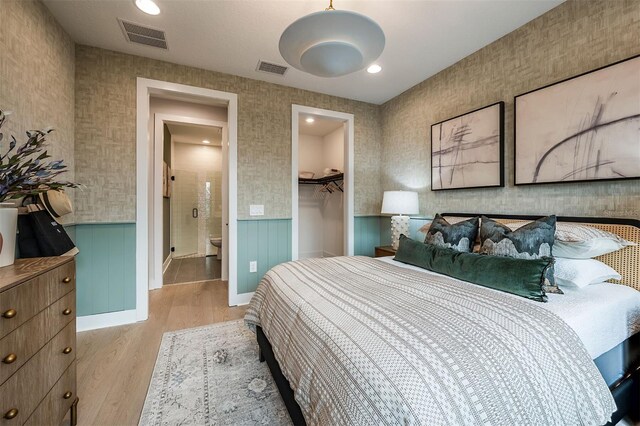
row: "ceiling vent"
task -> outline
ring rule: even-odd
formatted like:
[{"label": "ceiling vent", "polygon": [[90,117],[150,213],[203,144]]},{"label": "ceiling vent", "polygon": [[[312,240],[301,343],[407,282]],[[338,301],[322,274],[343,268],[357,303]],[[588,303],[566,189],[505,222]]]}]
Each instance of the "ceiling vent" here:
[{"label": "ceiling vent", "polygon": [[119,19],[118,20],[120,25],[125,35],[125,38],[130,42],[164,49],[168,49],[164,31],[148,27]]},{"label": "ceiling vent", "polygon": [[272,63],[259,60],[256,70],[259,71],[277,75],[282,76],[288,71],[288,67]]}]

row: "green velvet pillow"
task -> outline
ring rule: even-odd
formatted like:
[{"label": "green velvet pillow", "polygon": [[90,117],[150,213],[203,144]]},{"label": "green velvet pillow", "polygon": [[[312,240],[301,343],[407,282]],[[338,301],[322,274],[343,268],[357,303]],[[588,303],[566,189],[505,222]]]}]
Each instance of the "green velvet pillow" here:
[{"label": "green velvet pillow", "polygon": [[394,260],[423,268],[431,271],[490,288],[524,297],[536,301],[545,302],[547,298],[544,289],[546,271],[554,264],[553,258],[523,259],[458,252],[452,249],[442,248],[412,240],[402,235]]}]

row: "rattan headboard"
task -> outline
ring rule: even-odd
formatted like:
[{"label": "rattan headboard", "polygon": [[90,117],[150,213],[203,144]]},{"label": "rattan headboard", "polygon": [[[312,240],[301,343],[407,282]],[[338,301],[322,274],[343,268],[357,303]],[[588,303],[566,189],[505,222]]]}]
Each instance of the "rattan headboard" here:
[{"label": "rattan headboard", "polygon": [[[619,282],[611,280],[611,282],[627,285],[640,291],[640,220],[630,219],[592,218],[568,217],[562,217],[560,216],[556,219],[560,222],[567,222],[576,223],[604,230],[615,234],[628,241],[639,244],[635,246],[629,246],[615,252],[601,256],[596,258],[616,270],[622,276],[622,280]],[[484,215],[502,223],[508,222],[531,221],[539,218],[542,216],[523,216],[515,215],[485,214]],[[483,214],[469,213],[443,213],[442,216],[447,217],[467,217],[480,216]]]}]

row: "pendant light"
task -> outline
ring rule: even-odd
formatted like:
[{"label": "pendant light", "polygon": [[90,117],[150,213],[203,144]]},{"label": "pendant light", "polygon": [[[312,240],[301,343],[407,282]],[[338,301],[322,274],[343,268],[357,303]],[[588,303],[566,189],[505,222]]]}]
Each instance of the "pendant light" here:
[{"label": "pendant light", "polygon": [[287,27],[281,36],[279,43],[279,50],[285,61],[295,68],[320,77],[337,77],[349,74],[364,69],[379,57],[385,46],[385,36],[379,25],[371,19],[361,14],[349,11],[335,10],[330,0],[329,7],[323,11],[310,14],[297,20]]}]

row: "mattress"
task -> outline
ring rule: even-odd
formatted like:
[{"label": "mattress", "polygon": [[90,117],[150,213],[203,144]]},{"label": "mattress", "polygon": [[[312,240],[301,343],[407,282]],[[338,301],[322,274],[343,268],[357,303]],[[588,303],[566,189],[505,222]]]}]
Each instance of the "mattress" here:
[{"label": "mattress", "polygon": [[[529,301],[553,312],[566,322],[577,334],[594,360],[619,345],[633,335],[640,332],[640,293],[632,288],[622,285],[609,283],[602,283],[588,286],[582,289],[566,286],[562,287],[564,294],[548,294],[548,303]],[[436,273],[414,266],[395,261],[390,257],[382,257],[375,259],[405,268],[420,271],[427,274],[440,275]]]}]

